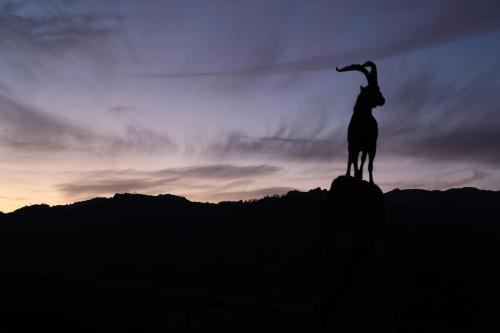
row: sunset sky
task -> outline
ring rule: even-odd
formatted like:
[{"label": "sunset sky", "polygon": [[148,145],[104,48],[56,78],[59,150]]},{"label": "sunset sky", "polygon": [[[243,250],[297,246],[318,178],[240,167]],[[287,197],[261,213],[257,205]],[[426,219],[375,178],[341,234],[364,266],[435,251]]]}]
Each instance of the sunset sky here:
[{"label": "sunset sky", "polygon": [[347,128],[359,87],[367,82],[360,72],[336,73],[335,67],[372,60],[377,63],[381,90],[388,102],[373,111],[380,128],[374,175],[375,181],[385,192],[395,188],[443,189],[467,186],[500,190],[500,1],[454,0],[432,1],[381,1],[203,0],[127,1],[78,0],[34,1],[0,1],[0,210],[5,212],[34,203],[62,204],[115,193],[178,194],[197,201],[242,200],[319,187],[328,188],[333,178],[345,173],[347,157]]}]

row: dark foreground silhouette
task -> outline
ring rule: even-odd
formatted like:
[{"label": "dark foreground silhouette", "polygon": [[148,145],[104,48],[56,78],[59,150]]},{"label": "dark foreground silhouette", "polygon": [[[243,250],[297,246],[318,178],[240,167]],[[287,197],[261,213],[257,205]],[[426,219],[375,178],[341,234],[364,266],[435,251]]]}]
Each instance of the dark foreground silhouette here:
[{"label": "dark foreground silhouette", "polygon": [[[373,164],[376,153],[378,133],[378,125],[371,111],[376,107],[385,105],[385,101],[378,84],[378,78],[376,65],[371,60],[361,65],[357,64],[335,69],[339,72],[354,71],[359,71],[363,73],[367,80],[367,86],[360,86],[360,91],[353,109],[353,113],[348,128],[348,164],[346,176],[350,176],[352,164],[354,167],[354,176],[358,179],[362,179],[363,167],[368,154],[368,162],[369,180],[373,184]],[[358,157],[361,152],[360,165],[358,169]],[[370,71],[366,70],[370,67]]]},{"label": "dark foreground silhouette", "polygon": [[[396,332],[470,332],[497,331],[498,285],[500,278],[500,226],[499,221],[500,193],[467,188],[444,191],[394,190],[384,195],[386,224],[371,226],[363,214],[373,215],[373,211],[359,210],[349,196],[351,187],[348,183],[339,197],[321,189],[304,192],[293,191],[282,197],[271,197],[249,202],[197,203],[172,195],[152,196],[121,194],[109,199],[100,198],[65,206],[30,206],[9,214],[0,215],[0,331],[12,332],[29,331],[141,331],[162,330],[172,332],[308,332],[323,327],[336,327],[353,323],[335,317],[336,312],[346,314],[353,318],[370,318],[369,308],[392,305]],[[376,263],[381,243],[385,250],[384,263],[373,268],[369,263]],[[361,214],[360,224],[348,223],[353,214]],[[374,326],[379,315],[387,318],[387,312],[371,316]],[[347,208],[353,212],[343,217],[337,213]],[[331,252],[325,243],[344,250]],[[332,221],[333,229],[324,227],[324,221]],[[324,267],[326,261],[338,266]],[[341,275],[337,269],[350,273]],[[361,187],[371,185],[363,181]]]},{"label": "dark foreground silhouette", "polygon": [[385,205],[383,193],[376,185],[345,176],[340,176],[333,181],[326,200],[322,206],[322,215],[320,219],[319,238],[318,274],[320,299],[318,303],[319,332],[381,332],[390,333],[394,332],[394,321],[391,300],[391,292],[388,286],[388,277],[384,250]]}]

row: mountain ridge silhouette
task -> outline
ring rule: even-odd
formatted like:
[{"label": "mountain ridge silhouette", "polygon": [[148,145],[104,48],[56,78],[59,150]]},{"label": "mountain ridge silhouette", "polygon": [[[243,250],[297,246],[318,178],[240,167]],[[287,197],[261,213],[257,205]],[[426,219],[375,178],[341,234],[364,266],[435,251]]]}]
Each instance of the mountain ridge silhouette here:
[{"label": "mountain ridge silhouette", "polygon": [[[26,205],[9,212],[0,211],[0,216],[5,215],[16,214],[22,211],[30,210],[28,208],[38,209],[64,207],[68,207],[84,205],[118,199],[125,198],[155,198],[159,199],[174,198],[187,201],[191,203],[210,204],[214,205],[228,203],[237,203],[254,202],[268,198],[283,197],[295,192],[302,193],[308,193],[314,191],[327,191],[329,190],[318,187],[307,191],[293,190],[281,195],[269,195],[246,200],[226,200],[217,202],[201,201],[197,201],[191,200],[186,197],[179,195],[165,193],[156,195],[152,195],[140,193],[129,193],[131,192],[116,193],[111,196],[99,196],[70,203],[64,204],[58,204],[52,205],[44,203],[39,203]],[[434,189],[404,188],[405,189],[395,188],[384,193],[385,196],[403,192],[410,193],[440,193],[464,191],[475,192],[496,193],[500,193],[500,190],[496,191],[494,190],[482,189],[475,187],[453,187],[451,188],[442,190]]]}]

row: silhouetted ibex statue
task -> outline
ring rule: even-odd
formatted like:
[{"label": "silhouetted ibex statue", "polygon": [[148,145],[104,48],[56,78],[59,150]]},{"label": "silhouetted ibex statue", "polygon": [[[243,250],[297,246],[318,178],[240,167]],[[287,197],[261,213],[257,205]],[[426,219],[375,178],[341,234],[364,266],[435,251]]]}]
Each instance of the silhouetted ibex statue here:
[{"label": "silhouetted ibex statue", "polygon": [[[360,86],[361,91],[357,98],[354,108],[353,114],[348,129],[348,164],[346,176],[350,176],[351,164],[354,164],[354,176],[359,179],[362,179],[363,166],[366,159],[367,153],[369,159],[368,166],[370,181],[373,184],[373,161],[375,157],[378,132],[378,126],[376,121],[372,114],[372,109],[378,106],[384,105],[385,99],[380,91],[378,84],[376,65],[373,62],[369,61],[362,65],[354,64],[340,69],[336,68],[338,72],[352,71],[354,70],[362,72],[367,78],[368,84],[366,87]],[[357,160],[361,151],[361,164],[359,170]],[[370,67],[370,73],[366,68]]]}]

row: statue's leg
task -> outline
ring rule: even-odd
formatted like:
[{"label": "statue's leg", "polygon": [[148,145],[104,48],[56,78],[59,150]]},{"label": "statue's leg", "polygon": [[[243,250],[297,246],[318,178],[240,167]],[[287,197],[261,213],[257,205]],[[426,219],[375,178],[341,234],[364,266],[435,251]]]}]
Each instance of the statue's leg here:
[{"label": "statue's leg", "polygon": [[354,167],[354,174],[355,178],[360,179],[359,171],[358,166],[358,157],[360,152],[361,151],[357,150],[353,153],[353,162],[352,160]]},{"label": "statue's leg", "polygon": [[375,157],[376,151],[374,148],[373,150],[368,153],[369,162],[368,163],[368,167],[369,173],[370,183],[374,183],[373,178],[373,162]]},{"label": "statue's leg", "polygon": [[352,150],[349,149],[348,154],[348,161],[346,176],[350,177],[351,171],[352,155],[353,155]]},{"label": "statue's leg", "polygon": [[363,177],[363,169],[367,154],[367,152],[366,151],[362,151],[361,156],[361,162],[359,170],[359,179],[362,179]]}]

